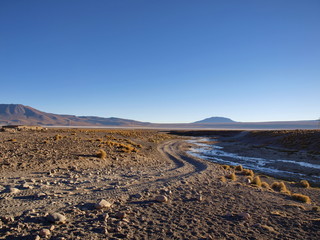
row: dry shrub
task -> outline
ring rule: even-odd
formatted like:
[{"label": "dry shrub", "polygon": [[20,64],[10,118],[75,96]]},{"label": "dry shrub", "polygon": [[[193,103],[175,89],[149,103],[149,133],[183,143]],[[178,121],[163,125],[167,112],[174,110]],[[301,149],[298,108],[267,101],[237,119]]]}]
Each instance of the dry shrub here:
[{"label": "dry shrub", "polygon": [[221,182],[225,183],[226,181],[226,180],[225,176],[221,176],[219,179],[221,180]]},{"label": "dry shrub", "polygon": [[236,177],[235,173],[232,173],[226,176],[226,178],[233,180],[231,181],[236,181],[237,178]]},{"label": "dry shrub", "polygon": [[247,169],[243,169],[241,172],[242,175],[248,176],[252,176],[253,177],[254,176],[254,172],[251,170]]},{"label": "dry shrub", "polygon": [[305,188],[309,188],[310,186],[309,182],[306,180],[301,180],[300,182],[300,186]]},{"label": "dry shrub", "polygon": [[58,134],[56,135],[55,135],[54,139],[57,141],[62,139],[62,136]]},{"label": "dry shrub", "polygon": [[106,159],[107,155],[107,154],[104,150],[100,149],[97,153],[96,156],[101,159]]},{"label": "dry shrub", "polygon": [[242,165],[239,165],[235,167],[235,170],[238,171],[243,171],[243,169]]},{"label": "dry shrub", "polygon": [[270,185],[266,182],[261,182],[261,187],[266,189],[270,189]]},{"label": "dry shrub", "polygon": [[253,184],[259,187],[261,186],[261,180],[259,176],[258,176],[254,177],[254,178],[252,182],[252,184]]},{"label": "dry shrub", "polygon": [[293,200],[299,201],[301,202],[310,204],[311,203],[311,199],[307,196],[302,194],[292,194],[291,197]]},{"label": "dry shrub", "polygon": [[229,170],[230,168],[230,166],[228,165],[222,165],[222,168],[226,170]]},{"label": "dry shrub", "polygon": [[248,183],[252,183],[253,179],[253,177],[252,176],[248,176],[247,175],[246,180]]},{"label": "dry shrub", "polygon": [[286,193],[290,193],[290,190],[289,192],[284,182],[274,182],[271,186],[272,189],[279,192]]}]

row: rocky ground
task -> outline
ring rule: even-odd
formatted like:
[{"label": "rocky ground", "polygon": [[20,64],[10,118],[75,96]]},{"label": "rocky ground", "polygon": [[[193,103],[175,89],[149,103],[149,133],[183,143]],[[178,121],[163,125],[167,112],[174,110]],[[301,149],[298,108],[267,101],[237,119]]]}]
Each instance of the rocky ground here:
[{"label": "rocky ground", "polygon": [[[305,188],[295,182],[285,182],[288,191],[279,192],[269,187],[262,187],[252,183],[243,173],[243,169],[222,166],[195,158],[185,153],[192,145],[184,140],[188,138],[151,130],[122,130],[50,129],[45,131],[0,132],[0,239],[192,239],[320,239],[320,192],[318,188]],[[292,198],[292,193],[299,193],[310,197],[311,203],[305,203]],[[276,179],[261,175],[261,180],[271,185]],[[105,154],[98,154],[99,150],[103,150]]]}]

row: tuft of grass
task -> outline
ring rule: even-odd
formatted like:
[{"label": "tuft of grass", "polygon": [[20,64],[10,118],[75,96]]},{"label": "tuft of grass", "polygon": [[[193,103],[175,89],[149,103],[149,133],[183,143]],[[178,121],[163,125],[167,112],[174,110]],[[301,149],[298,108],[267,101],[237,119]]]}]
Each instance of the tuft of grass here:
[{"label": "tuft of grass", "polygon": [[221,176],[219,179],[221,180],[221,182],[225,183],[226,181],[226,180],[225,176]]},{"label": "tuft of grass", "polygon": [[306,188],[310,188],[310,185],[308,181],[306,180],[301,180],[300,182],[300,186]]},{"label": "tuft of grass", "polygon": [[54,139],[57,141],[62,139],[62,136],[58,134],[56,135],[55,135]]},{"label": "tuft of grass", "polygon": [[266,182],[261,182],[261,187],[266,189],[270,189],[270,185]]},{"label": "tuft of grass", "polygon": [[230,168],[230,166],[228,165],[222,165],[222,168],[226,170],[229,170]]},{"label": "tuft of grass", "polygon": [[292,199],[298,201],[309,204],[311,203],[311,200],[308,196],[301,194],[294,193],[296,194],[292,194],[291,197]]},{"label": "tuft of grass", "polygon": [[107,154],[104,150],[100,149],[97,153],[96,156],[101,159],[106,159],[107,155]]},{"label": "tuft of grass", "polygon": [[260,187],[261,187],[261,180],[259,176],[257,176],[253,178],[252,184],[257,186]]},{"label": "tuft of grass", "polygon": [[236,175],[234,174],[236,173],[232,173],[226,176],[226,178],[233,180],[231,181],[236,181],[237,179]]},{"label": "tuft of grass", "polygon": [[241,172],[242,175],[249,176],[253,177],[254,176],[254,172],[251,170],[247,169],[243,169]]},{"label": "tuft of grass", "polygon": [[312,206],[312,211],[316,212],[320,212],[320,207],[318,206],[314,206],[313,208]]},{"label": "tuft of grass", "polygon": [[290,193],[290,192],[287,188],[284,182],[274,182],[271,186],[272,189],[279,192],[286,193]]},{"label": "tuft of grass", "polygon": [[243,171],[243,169],[242,165],[239,165],[235,167],[235,170],[238,171]]}]

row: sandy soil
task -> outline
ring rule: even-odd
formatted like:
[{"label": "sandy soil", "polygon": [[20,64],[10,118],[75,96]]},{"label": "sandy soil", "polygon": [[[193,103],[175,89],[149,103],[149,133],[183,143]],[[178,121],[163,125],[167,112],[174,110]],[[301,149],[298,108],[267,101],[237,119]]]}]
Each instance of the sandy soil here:
[{"label": "sandy soil", "polygon": [[[311,204],[294,201],[290,194],[259,187],[248,183],[245,176],[241,175],[240,171],[230,168],[226,170],[222,166],[189,156],[186,152],[192,146],[185,141],[186,137],[181,137],[149,130],[50,130],[43,132],[0,132],[0,220],[0,239],[190,239],[320,239],[320,192],[318,188],[302,188],[298,184],[286,182],[287,187],[291,193],[300,193],[311,197]],[[58,212],[67,218],[54,222],[48,215]],[[103,149],[107,153],[105,159],[99,158],[96,154],[99,149]],[[112,204],[102,208],[97,205],[103,198]],[[223,178],[233,172],[236,173],[237,181]],[[275,179],[262,176],[263,180],[271,184]]]}]

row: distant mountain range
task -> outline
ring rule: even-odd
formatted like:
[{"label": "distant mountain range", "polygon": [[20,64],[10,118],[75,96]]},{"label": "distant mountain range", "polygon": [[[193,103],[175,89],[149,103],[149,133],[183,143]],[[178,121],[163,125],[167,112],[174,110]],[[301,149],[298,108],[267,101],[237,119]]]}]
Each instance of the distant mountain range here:
[{"label": "distant mountain range", "polygon": [[208,118],[192,123],[168,124],[160,124],[136,121],[128,119],[114,118],[115,117],[107,118],[92,116],[79,116],[48,113],[20,104],[0,104],[0,125],[30,125],[53,126],[71,126],[114,127],[137,127],[154,128],[177,129],[181,129],[183,128],[188,129],[192,128],[193,129],[316,129],[320,127],[319,122],[315,120],[297,121],[261,122],[251,123],[253,122],[236,122],[228,118],[220,117],[214,117]]}]

